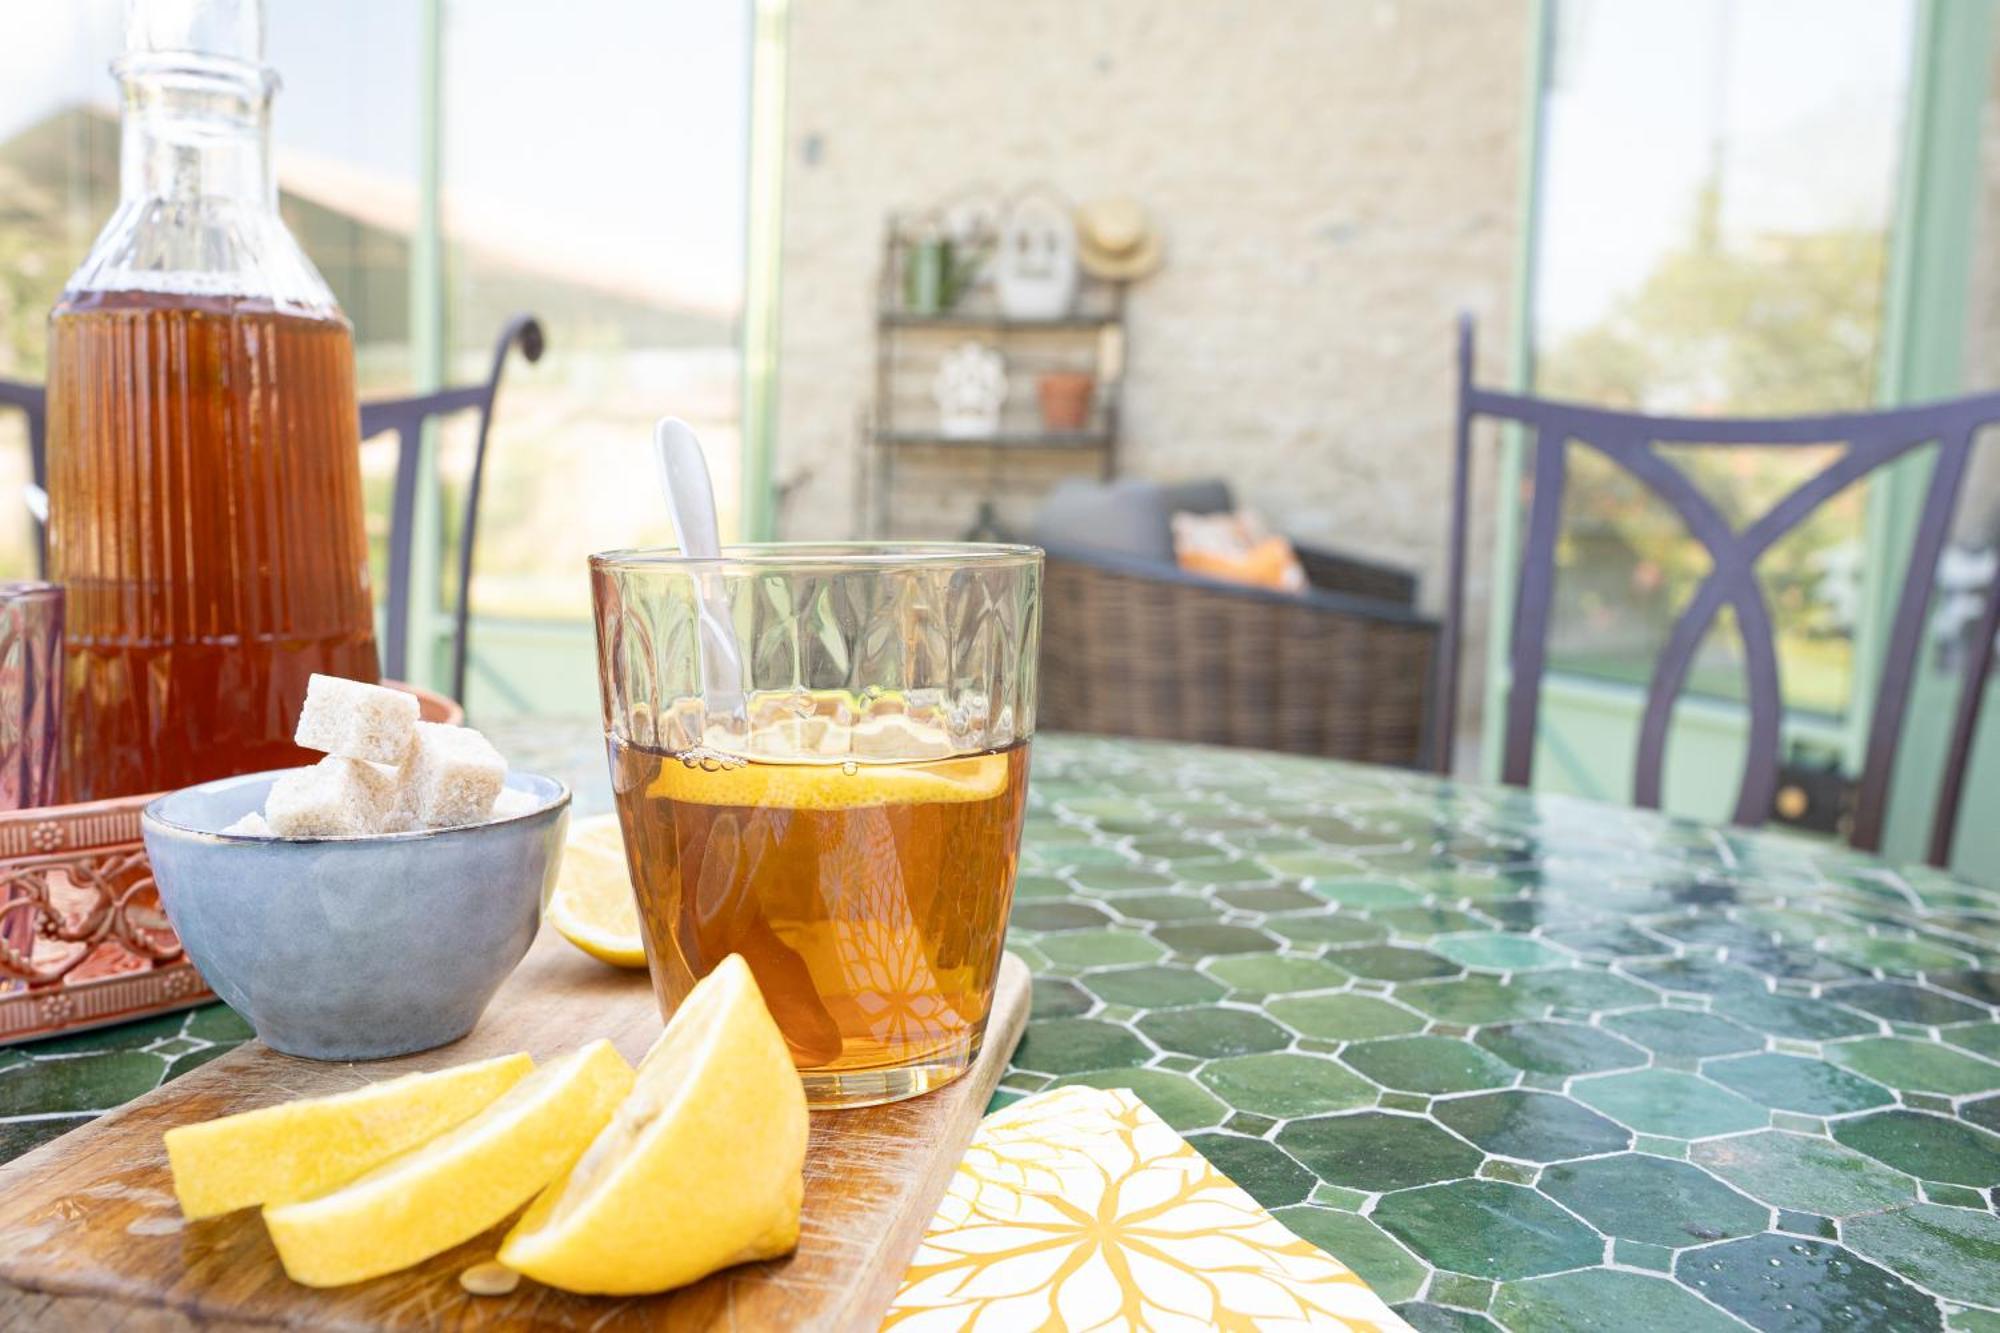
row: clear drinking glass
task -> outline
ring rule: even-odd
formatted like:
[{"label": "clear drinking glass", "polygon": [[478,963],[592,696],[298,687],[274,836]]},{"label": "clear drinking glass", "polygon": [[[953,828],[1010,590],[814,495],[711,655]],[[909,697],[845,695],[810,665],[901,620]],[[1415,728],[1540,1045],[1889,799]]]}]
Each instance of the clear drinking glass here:
[{"label": "clear drinking glass", "polygon": [[742,546],[706,561],[667,550],[614,551],[591,558],[603,709],[613,783],[654,986],[665,1014],[729,953],[744,955],[791,1049],[814,1107],[867,1105],[917,1094],[956,1078],[976,1057],[988,1015],[1012,896],[1034,719],[1042,553],[1024,546],[888,544]]}]

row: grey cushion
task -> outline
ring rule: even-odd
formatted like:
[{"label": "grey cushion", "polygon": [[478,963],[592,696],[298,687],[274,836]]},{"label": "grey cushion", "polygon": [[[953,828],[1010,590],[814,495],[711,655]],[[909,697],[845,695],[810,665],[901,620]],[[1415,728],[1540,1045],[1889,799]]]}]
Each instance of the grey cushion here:
[{"label": "grey cushion", "polygon": [[1106,483],[1071,479],[1054,487],[1033,520],[1032,533],[1036,543],[1062,548],[1113,553],[1154,561],[1173,562],[1173,552],[1168,508],[1163,487],[1154,482],[1130,479]]},{"label": "grey cushion", "polygon": [[1163,486],[1164,497],[1170,514],[1175,513],[1213,514],[1232,512],[1236,506],[1228,484],[1219,478],[1211,478],[1168,483]]},{"label": "grey cushion", "polygon": [[1168,563],[1174,562],[1170,517],[1176,512],[1208,513],[1227,512],[1235,507],[1227,484],[1219,479],[1166,484],[1142,479],[1125,479],[1106,483],[1072,478],[1055,486],[1032,521],[1032,539],[1040,544],[1073,550],[1103,552]]}]

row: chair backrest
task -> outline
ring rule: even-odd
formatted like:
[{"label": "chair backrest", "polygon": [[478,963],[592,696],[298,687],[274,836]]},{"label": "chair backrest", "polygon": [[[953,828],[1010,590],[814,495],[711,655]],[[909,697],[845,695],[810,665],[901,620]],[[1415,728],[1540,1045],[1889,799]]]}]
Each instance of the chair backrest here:
[{"label": "chair backrest", "polygon": [[[385,596],[387,629],[382,650],[383,674],[402,679],[407,668],[407,633],[411,590],[413,530],[421,459],[422,424],[467,410],[478,413],[473,467],[464,503],[457,553],[458,594],[454,617],[450,697],[463,701],[468,656],[469,591],[492,410],[509,350],[517,345],[530,364],[540,360],[546,344],[542,327],[531,314],[516,314],[498,336],[485,382],[425,394],[360,404],[360,439],[367,440],[388,432],[397,435],[398,451],[390,519],[390,548]],[[0,379],[0,406],[16,408],[26,413],[32,475],[36,486],[46,487],[46,405],[43,385]],[[46,534],[38,520],[38,567],[46,570]]]},{"label": "chair backrest", "polygon": [[[1982,427],[2000,421],[2000,392],[1899,409],[1793,418],[1669,418],[1614,411],[1482,388],[1473,382],[1473,324],[1461,318],[1458,348],[1458,402],[1445,630],[1441,651],[1433,766],[1450,771],[1463,631],[1473,422],[1484,417],[1522,428],[1532,490],[1508,646],[1510,677],[1504,715],[1502,778],[1520,785],[1530,780],[1555,578],[1554,560],[1571,442],[1592,449],[1644,485],[1677,514],[1713,564],[1676,620],[1647,687],[1634,775],[1634,802],[1657,809],[1661,799],[1664,752],[1673,709],[1701,642],[1723,606],[1733,606],[1745,653],[1749,746],[1733,817],[1738,824],[1760,824],[1770,810],[1778,779],[1782,698],[1772,618],[1755,570],[1759,559],[1826,501],[1877,470],[1934,442],[1936,456],[1882,663],[1850,838],[1862,850],[1880,850],[1888,795],[1937,572],[1972,448]],[[1842,452],[1739,531],[1657,445],[1704,447],[1799,447],[1843,444]],[[2000,572],[1986,594],[1979,638],[1963,667],[1947,762],[1927,852],[1933,865],[1947,861],[2000,618]]]},{"label": "chair backrest", "polygon": [[[46,394],[43,386],[35,383],[0,378],[0,407],[16,409],[25,415],[29,449],[31,480],[37,488],[46,489]],[[35,517],[37,572],[46,576],[46,534],[41,518]]]},{"label": "chair backrest", "polygon": [[517,345],[530,364],[540,360],[546,344],[542,327],[532,315],[517,314],[508,321],[495,343],[486,381],[422,395],[364,403],[361,407],[361,437],[364,441],[389,432],[396,434],[398,451],[390,514],[390,544],[385,594],[386,630],[382,651],[383,674],[402,679],[407,667],[415,512],[422,459],[421,439],[424,422],[466,411],[477,412],[477,426],[472,467],[462,511],[457,551],[457,597],[454,611],[450,686],[452,698],[463,701],[468,659],[470,588],[479,508],[493,407],[508,354]]}]

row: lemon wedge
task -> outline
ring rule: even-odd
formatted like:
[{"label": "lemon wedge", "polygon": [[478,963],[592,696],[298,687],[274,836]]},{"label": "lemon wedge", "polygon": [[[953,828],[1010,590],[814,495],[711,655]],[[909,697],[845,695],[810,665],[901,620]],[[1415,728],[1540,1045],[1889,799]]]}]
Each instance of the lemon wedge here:
[{"label": "lemon wedge", "polygon": [[668,758],[648,789],[649,796],[694,804],[823,811],[924,803],[958,803],[993,799],[1006,789],[1009,762],[1005,754],[991,753],[916,763],[862,762],[773,763],[754,759],[715,769]]},{"label": "lemon wedge", "polygon": [[407,1075],[345,1093],[290,1102],[167,1130],[164,1135],[175,1191],[185,1217],[198,1220],[256,1204],[293,1202],[327,1191],[471,1118],[531,1072],[534,1062],[523,1052],[440,1071]]},{"label": "lemon wedge", "polygon": [[307,1286],[326,1287],[359,1281],[410,1266],[461,1243],[496,1225],[566,1168],[609,1119],[633,1084],[634,1072],[608,1041],[598,1040],[533,1072],[472,1118],[332,1192],[301,1202],[266,1206],[262,1215],[288,1277]]},{"label": "lemon wedge", "polygon": [[567,1175],[550,1185],[509,1233],[500,1250],[501,1263],[550,1286],[589,1294],[642,1294],[681,1286],[725,1266],[786,1254],[798,1242],[808,1118],[802,1083],[748,966],[739,955],[731,955],[693,988],[640,1066],[633,1090]]},{"label": "lemon wedge", "polygon": [[548,921],[565,939],[600,960],[620,967],[645,968],[646,960],[636,906],[617,815],[602,815],[575,822],[569,832],[555,889],[548,907]]}]

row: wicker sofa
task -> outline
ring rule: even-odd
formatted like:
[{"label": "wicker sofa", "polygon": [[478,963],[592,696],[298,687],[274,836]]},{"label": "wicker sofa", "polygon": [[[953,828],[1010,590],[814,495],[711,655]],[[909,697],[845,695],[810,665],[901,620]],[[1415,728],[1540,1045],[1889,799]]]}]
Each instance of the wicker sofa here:
[{"label": "wicker sofa", "polygon": [[1420,762],[1438,625],[1414,609],[1415,577],[1408,573],[1325,550],[1298,550],[1312,587],[1304,594],[1279,593],[1195,576],[1156,558],[1097,549],[1038,525],[1033,537],[1047,551],[1041,657],[1039,724],[1045,728],[1260,748],[1404,765]]}]

